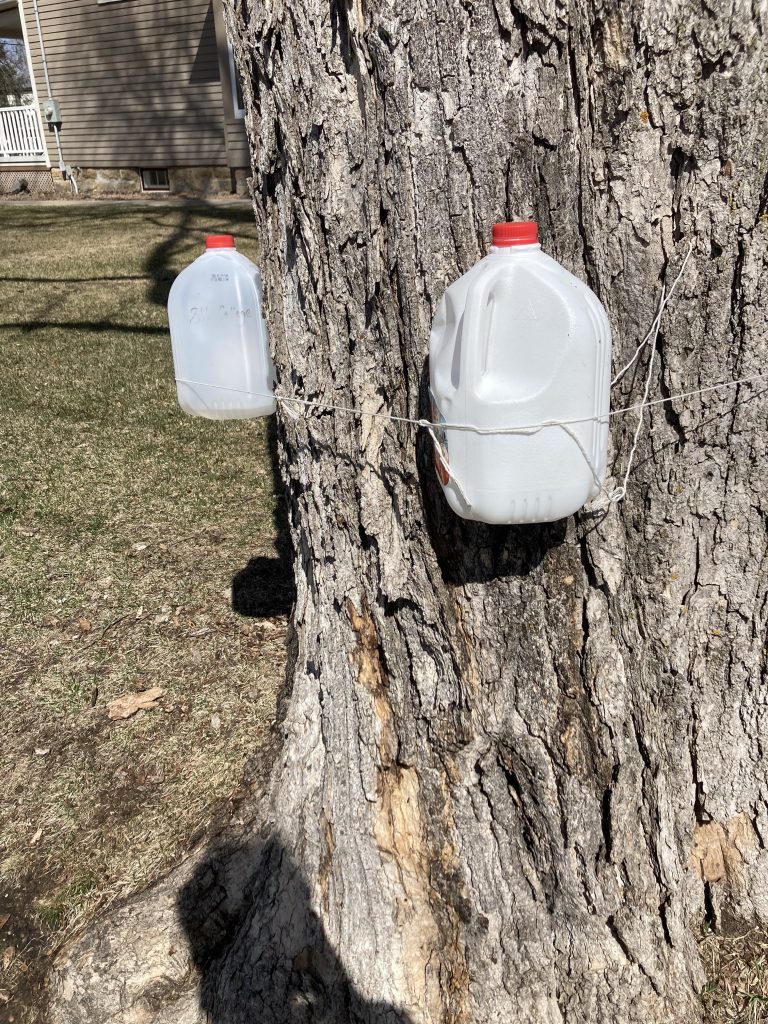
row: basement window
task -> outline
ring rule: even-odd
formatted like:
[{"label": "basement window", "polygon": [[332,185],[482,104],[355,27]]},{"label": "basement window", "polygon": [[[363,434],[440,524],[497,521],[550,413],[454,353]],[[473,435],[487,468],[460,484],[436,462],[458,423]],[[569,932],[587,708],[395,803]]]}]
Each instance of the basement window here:
[{"label": "basement window", "polygon": [[143,191],[169,191],[170,187],[169,182],[168,170],[164,168],[149,168],[140,170]]}]

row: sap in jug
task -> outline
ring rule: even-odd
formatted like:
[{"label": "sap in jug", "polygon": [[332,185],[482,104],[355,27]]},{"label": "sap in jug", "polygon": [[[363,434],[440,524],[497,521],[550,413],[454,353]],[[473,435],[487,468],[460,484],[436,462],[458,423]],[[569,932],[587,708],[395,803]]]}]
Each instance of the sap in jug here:
[{"label": "sap in jug", "polygon": [[274,369],[269,352],[267,328],[262,313],[262,289],[260,271],[250,260],[236,251],[234,238],[230,235],[208,236],[206,251],[177,277],[170,291],[168,309],[179,405],[189,414],[215,419],[249,418],[269,415],[275,411],[274,388]]},{"label": "sap in jug", "polygon": [[[447,425],[434,430],[440,450],[435,452],[436,469],[449,505],[462,518],[496,524],[547,522],[571,515],[599,493],[606,471],[610,385],[611,333],[605,309],[591,290],[541,250],[536,222],[513,222],[494,225],[492,252],[448,288],[437,310],[430,338],[430,384],[434,423]],[[484,429],[535,427],[526,433],[481,433],[453,428],[451,424],[475,426]],[[563,426],[537,426],[554,421],[578,421]]]}]

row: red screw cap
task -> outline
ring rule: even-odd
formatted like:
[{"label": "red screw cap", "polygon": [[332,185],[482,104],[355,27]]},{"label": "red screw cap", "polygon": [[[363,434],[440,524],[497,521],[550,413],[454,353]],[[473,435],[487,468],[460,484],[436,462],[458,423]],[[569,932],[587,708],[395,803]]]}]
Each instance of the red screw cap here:
[{"label": "red screw cap", "polygon": [[211,235],[206,237],[206,245],[207,249],[220,248],[236,248],[234,235],[224,234],[222,235]]},{"label": "red screw cap", "polygon": [[493,247],[501,247],[535,244],[539,241],[537,222],[528,221],[520,222],[506,222],[498,223],[493,226]]}]

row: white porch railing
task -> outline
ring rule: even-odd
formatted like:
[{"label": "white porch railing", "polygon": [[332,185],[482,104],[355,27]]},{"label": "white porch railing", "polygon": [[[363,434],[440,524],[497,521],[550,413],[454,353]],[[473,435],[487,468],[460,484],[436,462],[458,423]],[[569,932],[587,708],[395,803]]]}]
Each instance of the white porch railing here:
[{"label": "white porch railing", "polygon": [[17,106],[13,107],[0,107],[0,164],[30,162],[44,163],[46,154],[40,117],[36,106]]}]

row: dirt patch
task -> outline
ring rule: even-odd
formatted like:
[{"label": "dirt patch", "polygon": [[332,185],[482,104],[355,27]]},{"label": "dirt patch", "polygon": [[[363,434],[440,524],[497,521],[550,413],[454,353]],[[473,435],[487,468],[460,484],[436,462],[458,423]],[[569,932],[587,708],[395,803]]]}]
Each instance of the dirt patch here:
[{"label": "dirt patch", "polygon": [[24,1024],[35,1019],[41,1019],[47,1000],[46,983],[49,943],[42,923],[29,913],[29,908],[44,889],[45,881],[31,874],[10,888],[3,886],[0,892],[0,943],[0,1021],[4,1024]]}]

